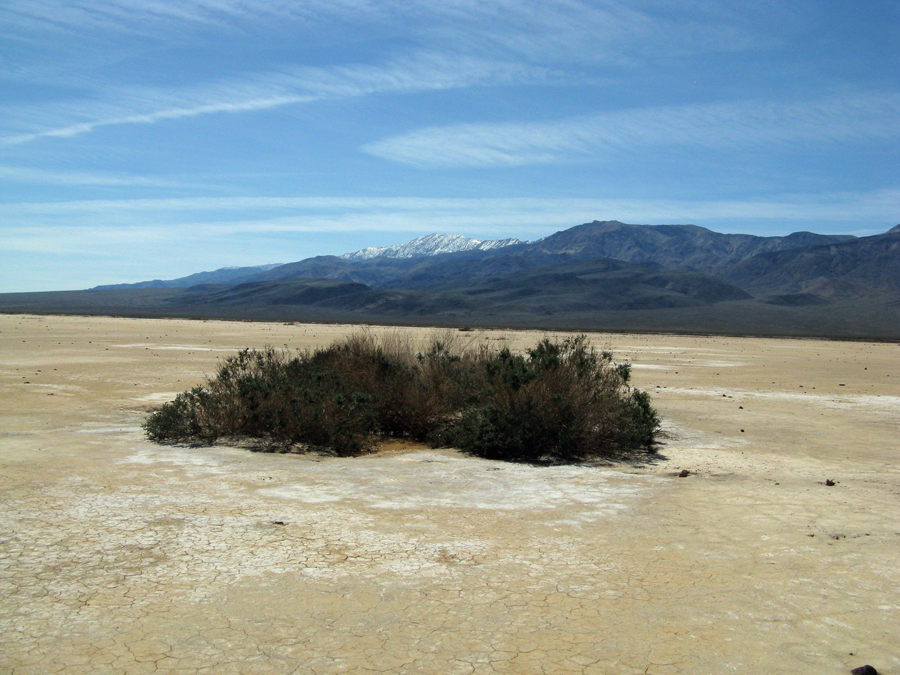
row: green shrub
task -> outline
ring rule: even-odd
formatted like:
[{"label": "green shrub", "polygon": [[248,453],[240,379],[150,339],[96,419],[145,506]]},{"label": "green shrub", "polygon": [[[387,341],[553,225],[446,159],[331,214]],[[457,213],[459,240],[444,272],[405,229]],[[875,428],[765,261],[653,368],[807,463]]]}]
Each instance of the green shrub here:
[{"label": "green shrub", "polygon": [[588,345],[586,336],[577,336],[560,342],[542,341],[523,357],[504,350],[485,363],[487,385],[476,404],[465,411],[447,435],[453,444],[474,454],[490,458],[526,461],[582,461],[593,457],[616,454],[652,444],[659,422],[646,393],[627,388],[629,370],[612,364],[612,353],[596,351]]},{"label": "green shrub", "polygon": [[201,388],[197,387],[187,392],[178,394],[175,400],[164,405],[147,419],[144,425],[145,432],[150,439],[159,442],[176,439],[202,439],[208,442],[214,442],[217,436],[213,431],[213,427],[203,422],[209,408],[208,393]]},{"label": "green shrub", "polygon": [[582,335],[556,342],[545,339],[523,354],[488,349],[484,344],[465,347],[448,331],[421,350],[396,337],[380,341],[364,332],[320,350],[293,353],[269,348],[259,351],[246,349],[226,359],[204,385],[181,394],[150,415],[143,426],[150,439],[159,442],[213,442],[220,438],[250,438],[269,446],[307,445],[331,448],[339,454],[350,455],[369,450],[379,437],[409,438],[437,445],[451,445],[480,456],[506,460],[567,462],[617,454],[653,444],[660,422],[647,394],[629,387],[629,367],[614,364],[610,352],[596,352]]}]

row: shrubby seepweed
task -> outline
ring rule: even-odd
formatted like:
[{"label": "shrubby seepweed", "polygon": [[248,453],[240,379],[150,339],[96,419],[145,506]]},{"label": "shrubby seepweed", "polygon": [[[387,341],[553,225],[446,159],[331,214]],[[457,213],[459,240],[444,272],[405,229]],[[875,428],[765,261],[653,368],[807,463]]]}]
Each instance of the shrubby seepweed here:
[{"label": "shrubby seepweed", "polygon": [[630,370],[626,364],[614,364],[611,352],[594,350],[583,335],[556,341],[545,339],[523,353],[490,347],[486,342],[463,343],[449,331],[433,338],[422,350],[396,336],[380,339],[365,331],[316,351],[243,350],[221,362],[216,375],[153,412],[143,426],[150,439],[159,442],[214,442],[220,439],[250,439],[268,448],[327,448],[344,456],[370,451],[379,440],[387,438],[411,439],[437,446],[452,446],[482,457],[515,461],[569,462],[621,455],[652,446],[660,423],[648,394],[629,386]]}]

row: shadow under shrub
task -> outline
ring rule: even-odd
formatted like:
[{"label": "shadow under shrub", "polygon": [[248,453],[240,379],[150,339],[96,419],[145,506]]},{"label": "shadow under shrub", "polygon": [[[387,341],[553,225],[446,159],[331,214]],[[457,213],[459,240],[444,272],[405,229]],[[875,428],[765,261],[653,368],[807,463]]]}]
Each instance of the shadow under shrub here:
[{"label": "shadow under shrub", "polygon": [[185,392],[150,415],[143,426],[150,439],[159,442],[214,442],[220,438],[248,438],[269,446],[307,445],[332,448],[337,454],[350,455],[369,450],[380,437],[410,438],[439,446],[451,445],[483,457],[519,461],[577,461],[627,452],[652,444],[660,426],[648,394],[629,387],[629,367],[614,364],[610,352],[596,352],[582,335],[557,342],[543,340],[524,354],[489,349],[484,343],[462,346],[448,333],[434,339],[421,351],[397,337],[377,341],[371,334],[361,333],[323,349],[292,353],[281,349],[244,350],[222,362],[216,375],[201,386]]}]

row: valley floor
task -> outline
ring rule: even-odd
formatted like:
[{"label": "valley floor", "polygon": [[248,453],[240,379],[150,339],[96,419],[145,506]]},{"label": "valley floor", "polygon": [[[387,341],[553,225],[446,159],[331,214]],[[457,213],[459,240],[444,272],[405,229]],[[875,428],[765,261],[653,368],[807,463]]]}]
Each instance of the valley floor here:
[{"label": "valley floor", "polygon": [[[261,454],[230,447],[161,447],[145,440],[139,427],[148,410],[213,373],[217,360],[243,347],[325,345],[352,326],[0,314],[0,673],[426,673],[597,674],[844,673],[867,662],[883,673],[900,673],[900,563],[900,350],[891,343],[611,334],[591,334],[593,343],[632,363],[635,385],[651,392],[669,436],[657,454],[610,466],[531,467],[470,458],[453,451],[392,447],[362,458]],[[544,334],[506,331],[459,336],[503,341],[518,349]],[[423,337],[429,329],[377,329]]]}]

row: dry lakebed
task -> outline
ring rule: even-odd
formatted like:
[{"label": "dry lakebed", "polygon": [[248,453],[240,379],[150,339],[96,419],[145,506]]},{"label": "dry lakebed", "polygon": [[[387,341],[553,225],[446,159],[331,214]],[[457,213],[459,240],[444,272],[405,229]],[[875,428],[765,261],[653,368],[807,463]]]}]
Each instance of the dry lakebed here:
[{"label": "dry lakebed", "polygon": [[[151,409],[214,373],[217,360],[244,347],[315,347],[355,330],[353,326],[17,315],[1,315],[0,337],[0,674],[268,673],[584,674],[844,673],[867,662],[885,674],[900,672],[900,346],[890,343],[591,333],[591,342],[632,364],[634,384],[652,394],[667,433],[658,451],[624,463],[543,467],[487,461],[444,449],[390,445],[361,458],[256,453],[238,447],[157,446],[144,438],[140,425]],[[544,333],[487,331],[479,336],[521,349]],[[431,330],[371,328],[427,336]]]}]

